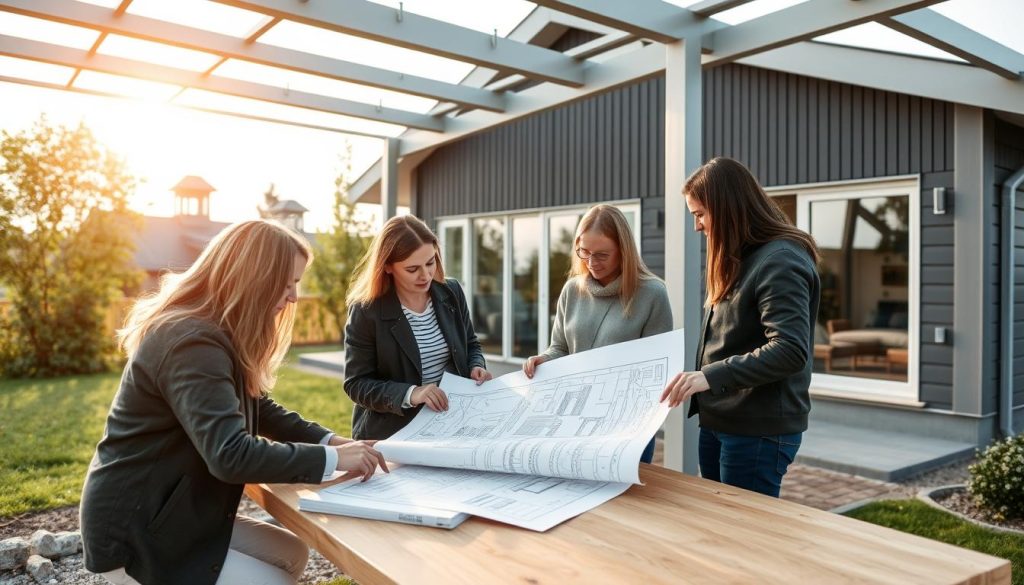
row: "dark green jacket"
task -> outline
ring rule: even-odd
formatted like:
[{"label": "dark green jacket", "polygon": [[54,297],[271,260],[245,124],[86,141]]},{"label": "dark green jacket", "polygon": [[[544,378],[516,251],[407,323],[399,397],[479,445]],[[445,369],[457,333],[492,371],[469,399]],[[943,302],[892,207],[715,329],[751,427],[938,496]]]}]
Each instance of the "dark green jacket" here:
[{"label": "dark green jacket", "polygon": [[271,398],[252,399],[244,393],[241,372],[235,363],[233,346],[223,331],[209,323],[192,319],[161,327],[147,335],[126,367],[84,485],[80,511],[86,568],[93,572],[106,572],[120,567],[142,584],[215,584],[228,549],[235,515],[245,483],[318,483],[322,480],[326,458],[323,446],[316,445],[329,431],[276,404]]},{"label": "dark green jacket", "polygon": [[[361,440],[386,439],[405,426],[419,411],[422,405],[403,410],[402,403],[410,385],[421,385],[422,379],[420,353],[411,327],[405,317],[396,292],[392,289],[366,306],[350,306],[345,331],[345,373],[344,390],[355,404],[353,415],[353,437]],[[481,347],[470,319],[464,293],[456,280],[448,279],[445,283],[433,282],[429,290],[439,328],[449,347],[451,359],[448,367],[461,376],[468,378],[473,367],[486,367]]]},{"label": "dark green jacket", "polygon": [[706,311],[697,352],[697,366],[709,381],[710,389],[696,395],[691,402],[689,416],[699,412],[700,425],[711,430],[740,435],[761,436],[805,432],[810,408],[809,388],[813,363],[813,336],[820,295],[819,275],[812,259],[800,245],[790,240],[777,240],[748,251],[742,260],[739,276],[733,289],[726,298]]}]

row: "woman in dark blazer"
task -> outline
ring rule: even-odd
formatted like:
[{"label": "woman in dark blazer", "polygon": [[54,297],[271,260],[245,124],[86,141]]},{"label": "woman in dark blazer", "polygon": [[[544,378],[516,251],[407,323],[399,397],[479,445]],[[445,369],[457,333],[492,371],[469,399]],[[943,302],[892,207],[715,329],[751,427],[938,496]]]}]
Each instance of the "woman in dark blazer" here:
[{"label": "woman in dark blazer", "polygon": [[806,427],[810,408],[809,387],[813,362],[813,334],[818,310],[820,286],[817,264],[819,256],[815,242],[808,234],[792,226],[779,207],[768,197],[746,166],[729,158],[714,158],[689,176],[684,188],[687,206],[694,217],[696,229],[707,237],[707,294],[704,319],[697,350],[696,371],[678,373],[661,396],[672,408],[691,398],[689,415],[700,415],[699,460],[702,477],[777,497],[789,464],[794,460]]},{"label": "woman in dark blazer", "polygon": [[129,359],[85,481],[80,509],[86,568],[117,584],[183,584],[245,583],[294,584],[303,572],[309,548],[283,528],[235,515],[245,483],[318,483],[338,469],[369,479],[383,459],[369,444],[345,439],[281,407],[267,395],[290,340],[298,285],[311,257],[307,242],[287,229],[261,220],[233,225],[220,232],[186,273],[164,277],[159,292],[136,303],[120,336]]},{"label": "woman in dark blazer", "polygon": [[357,269],[354,284],[348,296],[349,313],[345,333],[345,391],[355,404],[353,415],[353,436],[359,439],[386,439],[409,423],[424,405],[437,412],[448,409],[447,395],[437,386],[445,370],[481,383],[491,378],[470,319],[464,293],[456,280],[445,280],[437,236],[418,218],[407,215],[390,219],[375,239]]}]

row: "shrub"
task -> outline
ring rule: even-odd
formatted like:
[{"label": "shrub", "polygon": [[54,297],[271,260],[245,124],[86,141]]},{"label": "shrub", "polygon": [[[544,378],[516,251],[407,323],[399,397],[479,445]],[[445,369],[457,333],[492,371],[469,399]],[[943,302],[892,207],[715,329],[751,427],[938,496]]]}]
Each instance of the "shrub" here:
[{"label": "shrub", "polygon": [[978,505],[988,512],[993,519],[999,521],[1015,518],[1024,518],[1024,433],[991,444],[981,453],[977,463],[969,467],[970,477],[968,484],[968,490]]}]

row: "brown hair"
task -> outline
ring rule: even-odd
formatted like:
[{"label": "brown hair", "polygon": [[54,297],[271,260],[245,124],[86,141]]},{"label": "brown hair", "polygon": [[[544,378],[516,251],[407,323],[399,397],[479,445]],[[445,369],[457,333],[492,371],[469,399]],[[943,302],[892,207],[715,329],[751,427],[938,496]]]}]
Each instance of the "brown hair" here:
[{"label": "brown hair", "polygon": [[356,267],[353,277],[354,281],[347,297],[348,306],[368,304],[388,292],[393,285],[392,276],[386,273],[386,265],[406,260],[423,245],[430,244],[434,247],[436,267],[433,280],[443,283],[445,278],[437,235],[422,221],[411,214],[392,218],[386,222],[382,230],[374,239],[369,249]]},{"label": "brown hair", "polygon": [[686,181],[683,193],[695,199],[704,207],[711,220],[707,238],[706,305],[719,303],[732,289],[738,276],[743,248],[750,244],[761,244],[778,239],[789,239],[803,247],[815,263],[820,259],[815,240],[807,233],[793,226],[781,209],[766,193],[746,166],[730,158],[716,157],[698,168]]},{"label": "brown hair", "polygon": [[277,314],[274,308],[292,279],[296,254],[303,256],[308,266],[313,254],[306,240],[285,227],[265,221],[249,221],[229,226],[216,235],[188,270],[179,274],[167,274],[162,277],[158,292],[139,299],[130,310],[125,326],[117,332],[121,346],[131,357],[148,333],[161,325],[189,318],[200,318],[221,327],[230,339],[243,372],[246,394],[257,398],[271,389],[276,380],[275,373],[289,346],[296,307],[290,303]]},{"label": "brown hair", "polygon": [[[645,265],[636,246],[629,224],[621,210],[611,205],[599,204],[589,209],[580,221],[575,234],[574,247],[578,247],[581,236],[586,232],[595,231],[615,242],[619,250],[621,279],[620,297],[626,316],[630,314],[632,303],[642,279],[658,279]],[[586,277],[589,273],[587,262],[574,255],[570,271],[570,277],[579,276],[577,284],[581,293],[587,293]]]}]

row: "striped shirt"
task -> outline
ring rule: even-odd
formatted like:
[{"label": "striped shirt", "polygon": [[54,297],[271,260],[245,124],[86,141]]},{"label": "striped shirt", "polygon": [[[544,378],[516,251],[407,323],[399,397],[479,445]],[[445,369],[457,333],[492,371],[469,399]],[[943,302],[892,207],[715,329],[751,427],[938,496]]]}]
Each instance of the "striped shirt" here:
[{"label": "striped shirt", "polygon": [[450,358],[448,345],[439,328],[431,300],[429,300],[425,309],[422,313],[415,313],[403,305],[402,308],[414,335],[419,350],[421,362],[422,385],[439,383],[448,365]]}]

